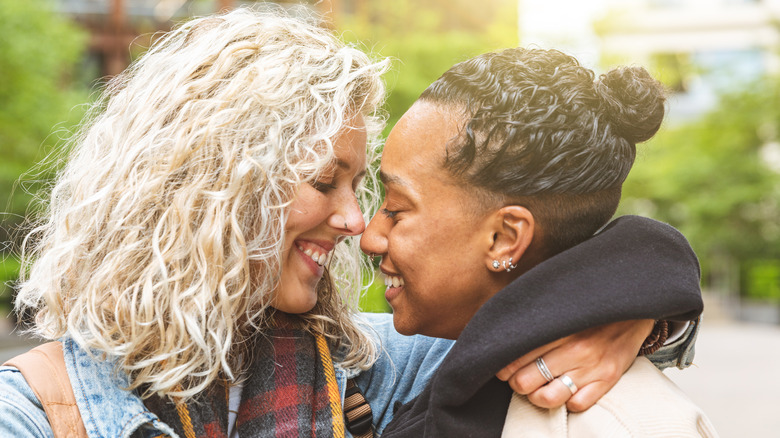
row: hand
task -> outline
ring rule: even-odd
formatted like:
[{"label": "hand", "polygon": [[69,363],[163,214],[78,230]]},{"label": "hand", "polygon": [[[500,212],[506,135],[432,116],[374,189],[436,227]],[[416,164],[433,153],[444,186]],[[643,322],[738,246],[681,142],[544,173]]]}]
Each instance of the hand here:
[{"label": "hand", "polygon": [[[592,406],[613,387],[633,362],[646,337],[651,333],[654,324],[654,320],[633,320],[614,323],[597,327],[563,338],[534,350],[511,363],[496,374],[499,379],[507,381],[515,392],[526,395],[532,403],[540,407],[550,409],[559,407],[565,403],[569,411],[576,412],[584,411]],[[575,395],[557,378],[548,383],[537,367],[535,360],[541,356],[553,376],[558,377],[566,373],[578,387]]]}]

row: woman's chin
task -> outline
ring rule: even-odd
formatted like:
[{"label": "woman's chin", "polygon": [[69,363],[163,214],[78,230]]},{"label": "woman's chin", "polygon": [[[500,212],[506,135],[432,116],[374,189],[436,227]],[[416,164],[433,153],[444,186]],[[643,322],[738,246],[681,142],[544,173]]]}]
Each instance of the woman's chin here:
[{"label": "woman's chin", "polygon": [[284,302],[272,305],[274,309],[290,314],[301,314],[306,313],[310,311],[315,307],[317,303],[316,297],[312,300],[309,299],[292,302]]}]

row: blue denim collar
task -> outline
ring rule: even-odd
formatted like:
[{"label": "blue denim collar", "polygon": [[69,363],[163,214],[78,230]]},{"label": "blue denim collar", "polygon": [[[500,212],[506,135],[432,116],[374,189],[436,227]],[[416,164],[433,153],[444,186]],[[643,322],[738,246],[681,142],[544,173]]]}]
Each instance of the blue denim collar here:
[{"label": "blue denim collar", "polygon": [[170,427],[159,420],[157,416],[146,409],[140,397],[133,392],[123,389],[129,386],[128,376],[114,368],[114,363],[111,359],[100,360],[100,353],[91,354],[77,345],[72,339],[62,339],[63,349],[67,369],[73,388],[76,399],[88,436],[93,437],[129,437],[142,426],[148,430],[150,436],[162,434],[178,437]]},{"label": "blue denim collar", "polygon": [[[179,436],[168,425],[164,423],[153,413],[146,409],[140,397],[134,392],[123,389],[129,386],[128,376],[114,368],[114,360],[101,358],[102,353],[96,352],[92,354],[78,346],[71,338],[62,339],[63,349],[67,370],[72,383],[75,397],[89,437],[130,437],[141,427],[146,428],[144,435],[152,436],[167,434],[175,438]],[[346,388],[346,380],[359,374],[362,370],[351,368],[343,368],[336,362],[335,372],[342,399]]]}]

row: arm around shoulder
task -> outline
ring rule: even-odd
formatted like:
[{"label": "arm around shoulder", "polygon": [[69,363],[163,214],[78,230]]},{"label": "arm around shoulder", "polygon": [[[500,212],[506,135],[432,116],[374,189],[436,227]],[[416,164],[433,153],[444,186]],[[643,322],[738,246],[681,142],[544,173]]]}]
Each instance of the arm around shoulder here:
[{"label": "arm around shoulder", "polygon": [[714,438],[718,436],[710,421],[701,409],[696,405],[672,382],[643,357],[636,359],[629,370],[614,387],[591,408],[580,413],[568,412],[565,407],[549,410],[533,406],[524,395],[514,394],[509,407],[502,436],[516,438],[541,436],[563,438],[573,436],[582,437],[619,438],[623,437]]}]

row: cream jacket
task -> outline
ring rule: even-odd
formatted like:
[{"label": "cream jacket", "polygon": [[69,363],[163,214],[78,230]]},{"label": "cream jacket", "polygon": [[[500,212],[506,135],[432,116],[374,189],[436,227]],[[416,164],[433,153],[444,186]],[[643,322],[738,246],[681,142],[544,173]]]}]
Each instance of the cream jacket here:
[{"label": "cream jacket", "polygon": [[542,409],[531,404],[525,396],[514,394],[508,411],[502,437],[521,438],[564,438],[603,438],[644,437],[651,438],[717,437],[717,433],[701,409],[690,400],[687,395],[644,357],[639,357],[614,387],[594,406],[582,413],[568,413],[565,406],[552,410]]}]

